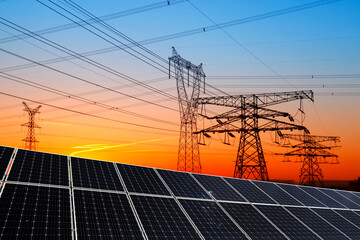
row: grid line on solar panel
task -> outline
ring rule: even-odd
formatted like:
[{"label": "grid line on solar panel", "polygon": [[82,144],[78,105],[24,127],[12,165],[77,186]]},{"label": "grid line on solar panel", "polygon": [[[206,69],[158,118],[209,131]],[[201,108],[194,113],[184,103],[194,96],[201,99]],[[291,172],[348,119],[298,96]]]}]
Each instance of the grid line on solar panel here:
[{"label": "grid line on solar panel", "polygon": [[78,239],[143,239],[142,233],[138,225],[129,203],[125,194],[120,194],[90,191],[86,191],[74,190],[75,210],[77,234]]},{"label": "grid line on solar panel", "polygon": [[348,239],[344,233],[343,233],[337,229],[335,227],[312,211],[308,208],[296,207],[286,207],[287,211],[288,210],[298,218],[305,224],[315,232],[322,237],[326,239]]},{"label": "grid line on solar panel", "polygon": [[148,238],[151,239],[200,239],[198,234],[181,209],[173,198],[154,197],[131,195],[131,198],[135,207],[137,213]]},{"label": "grid line on solar panel", "polygon": [[322,209],[318,208],[320,209],[311,209],[314,211],[319,215],[325,219],[330,223],[347,235],[349,237],[353,239],[360,239],[360,228],[356,227],[353,223],[349,221],[345,218],[338,214],[334,211],[330,209]]},{"label": "grid line on solar panel", "polygon": [[322,207],[326,207],[326,206],[301,189],[302,188],[299,188],[295,185],[281,184],[277,184],[277,186],[278,186],[294,197],[299,201],[305,205],[308,206]]},{"label": "grid line on solar panel", "polygon": [[32,151],[19,149],[13,162],[8,176],[8,180],[11,181],[27,182],[40,183],[55,185],[63,185],[68,186],[69,184],[67,158],[66,156],[59,155]]},{"label": "grid line on solar panel", "polygon": [[24,185],[15,185],[7,183],[0,199],[0,239],[72,239],[72,232],[70,212],[70,198],[69,189],[43,187]]},{"label": "grid line on solar panel", "polygon": [[360,206],[350,200],[344,196],[343,196],[336,191],[331,189],[320,189],[319,187],[319,190],[326,194],[335,200],[339,202],[343,205],[350,209],[360,209]]},{"label": "grid line on solar panel", "polygon": [[342,216],[351,222],[355,225],[360,228],[360,215],[357,214],[356,211],[340,210],[334,210],[334,211]]},{"label": "grid line on solar panel", "polygon": [[247,199],[247,201],[255,203],[264,203],[275,204],[277,203],[270,198],[252,183],[251,181],[247,180],[228,178],[224,178],[224,180],[228,182],[233,187],[243,196]]},{"label": "grid line on solar panel", "polygon": [[175,196],[179,197],[200,198],[206,199],[210,199],[210,197],[192,177],[189,173],[178,172],[159,169],[157,169],[158,174],[159,173]]},{"label": "grid line on solar panel", "polygon": [[277,229],[264,217],[252,205],[248,204],[223,203],[221,204],[224,208],[231,216],[249,236],[253,239],[288,239]]},{"label": "grid line on solar panel", "polygon": [[319,237],[311,230],[301,222],[282,207],[280,206],[255,205],[257,206],[254,206],[258,209],[268,218],[279,228],[291,239],[301,239],[305,240],[310,239],[319,239]]},{"label": "grid line on solar panel", "polygon": [[331,198],[316,188],[315,187],[299,186],[299,188],[300,188],[322,203],[331,208],[345,208],[343,205],[336,201]]},{"label": "grid line on solar panel", "polygon": [[205,239],[248,239],[244,234],[217,204],[216,202],[207,201],[203,201],[189,200],[179,199],[180,202]]},{"label": "grid line on solar panel", "polygon": [[242,197],[232,188],[227,183],[223,178],[219,177],[206,175],[192,174],[193,177],[202,185],[204,189],[206,189],[207,193],[215,198],[215,199],[220,200],[226,200],[235,201],[246,202],[246,200]]},{"label": "grid line on solar panel", "polygon": [[303,205],[302,203],[298,201],[293,197],[279,187],[275,184],[270,182],[267,182],[253,181],[254,184],[267,194],[273,199],[280,204],[285,205]]},{"label": "grid line on solar panel", "polygon": [[340,190],[336,190],[337,192],[343,196],[344,196],[350,200],[358,205],[360,205],[360,197],[357,197],[353,192]]},{"label": "grid line on solar panel", "polygon": [[164,195],[170,195],[170,194],[156,173],[154,169],[145,167],[136,166],[121,164],[116,164],[119,170],[122,178],[128,191],[129,192],[133,192],[153,194]]},{"label": "grid line on solar panel", "polygon": [[8,166],[14,151],[14,149],[12,148],[0,146],[0,180],[2,179],[6,172],[6,170]]}]

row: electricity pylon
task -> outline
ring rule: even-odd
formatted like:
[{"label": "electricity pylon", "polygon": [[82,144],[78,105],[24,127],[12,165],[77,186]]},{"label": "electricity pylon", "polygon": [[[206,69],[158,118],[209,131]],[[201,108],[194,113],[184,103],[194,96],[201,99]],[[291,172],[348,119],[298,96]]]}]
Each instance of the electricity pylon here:
[{"label": "electricity pylon", "polygon": [[252,178],[265,181],[269,181],[269,178],[263,151],[261,142],[259,132],[289,130],[300,130],[309,131],[303,126],[290,123],[274,119],[278,117],[288,117],[290,121],[295,121],[289,113],[273,110],[266,107],[299,99],[309,99],[313,101],[313,91],[296,91],[294,92],[287,92],[231,96],[209,97],[195,99],[196,105],[207,104],[222,106],[232,108],[232,110],[226,112],[215,116],[202,116],[208,119],[216,119],[218,124],[208,127],[195,133],[202,134],[206,137],[210,137],[209,133],[222,133],[229,134],[230,138],[235,136],[231,133],[240,132],[240,140],[237,153],[234,174],[233,176],[237,178]]},{"label": "electricity pylon", "polygon": [[41,106],[40,104],[36,109],[31,109],[24,101],[23,104],[25,107],[24,112],[25,110],[28,114],[29,119],[28,122],[21,125],[22,126],[28,127],[27,132],[27,136],[21,141],[25,141],[25,149],[32,150],[36,150],[37,148],[37,143],[39,142],[35,137],[35,128],[41,128],[40,126],[35,123],[35,115],[38,113],[40,113],[39,110]]},{"label": "electricity pylon", "polygon": [[[295,157],[299,157],[302,164],[300,171],[299,178],[300,178],[299,183],[303,185],[309,185],[314,186],[319,185],[323,186],[323,174],[319,164],[324,164],[329,163],[334,164],[338,164],[338,155],[335,154],[328,151],[336,147],[338,142],[340,142],[340,137],[336,136],[317,136],[306,134],[299,135],[295,134],[283,134],[280,136],[283,141],[282,145],[289,148],[296,149],[285,153],[277,153],[277,155],[284,155],[284,158]],[[335,160],[330,162],[326,159],[330,159],[328,158]],[[291,140],[296,142],[295,144],[290,141]],[[330,144],[334,144],[331,146]]]},{"label": "electricity pylon", "polygon": [[[200,91],[201,81],[205,82],[205,75],[202,68],[202,64],[197,66],[186,60],[181,57],[173,47],[172,57],[169,58],[169,78],[170,76],[170,63],[174,63],[175,76],[177,87],[179,107],[181,123],[177,165],[177,170],[182,171],[200,173],[201,171],[201,165],[197,134],[192,134],[197,131],[197,105],[194,104],[194,99],[199,97]],[[190,78],[192,79],[192,83],[190,85]]]}]

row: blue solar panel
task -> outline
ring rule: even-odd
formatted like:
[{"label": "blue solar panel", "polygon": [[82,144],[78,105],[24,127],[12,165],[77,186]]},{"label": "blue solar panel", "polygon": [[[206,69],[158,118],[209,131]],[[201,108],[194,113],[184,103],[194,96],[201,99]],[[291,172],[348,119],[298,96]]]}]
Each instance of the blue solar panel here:
[{"label": "blue solar panel", "polygon": [[157,170],[160,174],[175,196],[184,197],[197,198],[210,199],[210,197],[193,178],[189,173],[178,172],[162,170]]},{"label": "blue solar panel", "polygon": [[340,190],[336,190],[337,192],[338,193],[347,198],[358,205],[360,205],[360,197],[357,197],[354,193],[354,192]]},{"label": "blue solar panel", "polygon": [[332,226],[317,215],[308,208],[298,207],[285,207],[310,228],[324,239],[348,239],[345,235],[337,230]]},{"label": "blue solar panel", "polygon": [[70,196],[69,189],[56,188],[32,186],[13,184],[7,183],[5,187],[0,199],[0,239],[72,239],[71,213],[70,208]]},{"label": "blue solar panel", "polygon": [[320,202],[316,199],[311,196],[301,189],[294,185],[282,184],[277,184],[277,186],[278,186],[290,194],[294,197],[299,201],[305,205],[308,206],[326,207],[325,205]]},{"label": "blue solar panel", "polygon": [[254,181],[253,183],[263,190],[265,192],[272,198],[280,204],[287,205],[302,205],[302,204],[290,195],[277,186],[276,184],[268,182],[264,182]]},{"label": "blue solar panel", "polygon": [[8,180],[11,181],[27,182],[48,184],[57,185],[62,185],[69,186],[69,175],[67,157],[65,156],[53,154],[39,152],[24,150],[19,149],[17,153],[12,165],[11,170],[9,174]]},{"label": "blue solar panel", "polygon": [[163,195],[170,195],[170,194],[161,180],[156,173],[154,169],[150,168],[121,164],[117,164],[119,170],[124,181],[128,191],[131,192],[143,193]]},{"label": "blue solar panel", "polygon": [[229,178],[223,178],[228,182],[241,194],[250,202],[255,203],[265,203],[276,204],[276,203],[252,183],[252,181],[239,179]]},{"label": "blue solar panel", "polygon": [[71,160],[73,182],[73,186],[76,187],[90,188],[112,190],[123,191],[123,188],[121,184],[120,180],[113,163],[79,158],[72,157]]},{"label": "blue solar panel", "polygon": [[322,192],[318,190],[319,189],[313,187],[309,187],[299,186],[300,188],[324,204],[329,207],[336,208],[345,208],[343,205],[336,201],[331,198]]},{"label": "blue solar panel", "polygon": [[200,239],[200,237],[184,214],[181,209],[173,198],[154,197],[140,196],[132,195],[131,198],[133,202],[141,222],[149,239]]},{"label": "blue solar panel", "polygon": [[14,151],[14,149],[13,148],[5,147],[0,146],[0,180],[2,179],[4,175],[10,161],[12,155]]},{"label": "blue solar panel", "polygon": [[197,179],[208,192],[210,194],[218,200],[224,200],[237,201],[246,202],[246,200],[237,193],[223,180],[223,178],[212,176],[194,174],[193,176]]},{"label": "blue solar panel", "polygon": [[216,203],[211,201],[201,201],[189,200],[179,199],[180,202],[205,239],[248,239],[237,226],[233,223]]},{"label": "blue solar panel", "polygon": [[358,227],[360,228],[360,215],[354,212],[355,211],[339,210],[335,210],[335,212],[336,212],[354,224]]},{"label": "blue solar panel", "polygon": [[339,202],[343,205],[351,209],[360,209],[360,206],[355,203],[351,201],[347,198],[343,196],[336,191],[331,189],[318,189],[323,192],[332,198]]}]

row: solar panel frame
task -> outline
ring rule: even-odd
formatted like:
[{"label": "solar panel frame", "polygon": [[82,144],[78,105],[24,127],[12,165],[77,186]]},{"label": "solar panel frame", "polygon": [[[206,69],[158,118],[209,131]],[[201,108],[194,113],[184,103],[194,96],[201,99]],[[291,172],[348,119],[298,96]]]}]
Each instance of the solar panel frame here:
[{"label": "solar panel frame", "polygon": [[316,207],[326,207],[325,205],[312,196],[307,193],[297,186],[296,185],[284,184],[280,184],[278,183],[277,185],[289,194],[291,195],[303,204],[303,205],[311,207],[311,206]]},{"label": "solar panel frame", "polygon": [[319,188],[319,190],[323,192],[335,200],[339,202],[343,205],[350,209],[360,209],[360,206],[357,204],[353,202],[346,197],[342,195],[336,191],[332,189],[327,189]]},{"label": "solar panel frame", "polygon": [[15,152],[15,149],[13,148],[8,147],[0,146],[0,180],[4,180],[6,172],[11,162],[11,160]]},{"label": "solar panel frame", "polygon": [[300,186],[299,187],[310,195],[315,198],[326,206],[330,208],[342,208],[346,209],[347,208],[340,203],[336,201],[324,193],[319,190],[316,187]]}]

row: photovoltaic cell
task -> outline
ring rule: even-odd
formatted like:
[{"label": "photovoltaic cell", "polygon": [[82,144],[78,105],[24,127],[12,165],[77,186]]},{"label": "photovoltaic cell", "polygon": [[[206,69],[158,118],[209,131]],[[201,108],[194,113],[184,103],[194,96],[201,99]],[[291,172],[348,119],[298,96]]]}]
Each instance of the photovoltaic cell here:
[{"label": "photovoltaic cell", "polygon": [[336,208],[345,208],[344,206],[332,199],[316,188],[312,187],[306,187],[300,186],[298,187],[305,191],[313,197],[324,204],[329,207]]},{"label": "photovoltaic cell", "polygon": [[252,239],[273,239],[275,240],[286,239],[282,233],[280,232],[250,204],[244,204],[224,203],[220,203],[225,209],[240,226]]},{"label": "photovoltaic cell", "polygon": [[348,239],[342,233],[337,230],[332,226],[317,215],[308,208],[296,207],[285,207],[302,221],[305,224],[320,236],[325,239]]},{"label": "photovoltaic cell", "polygon": [[187,173],[170,171],[162,170],[157,170],[165,181],[167,185],[168,185],[175,196],[184,197],[197,198],[210,199],[210,197],[200,186],[192,177],[191,175]]},{"label": "photovoltaic cell", "polygon": [[254,181],[253,183],[263,190],[265,192],[276,201],[280,204],[287,205],[302,205],[301,203],[292,197],[276,185],[276,184],[268,182],[264,182]]},{"label": "photovoltaic cell", "polygon": [[352,211],[340,210],[333,210],[336,212],[347,219],[348,220],[360,228],[360,215],[359,215]]},{"label": "photovoltaic cell", "polygon": [[13,148],[5,147],[0,146],[0,180],[2,179],[4,175],[10,160],[14,150]]},{"label": "photovoltaic cell", "polygon": [[240,229],[233,223],[216,203],[211,201],[203,201],[187,200],[181,199],[179,200],[186,211],[206,240],[207,239],[247,239]]},{"label": "photovoltaic cell", "polygon": [[120,180],[113,164],[114,163],[78,158],[72,157],[71,162],[73,178],[73,187],[78,187],[112,190],[123,191],[123,188],[121,184]]},{"label": "photovoltaic cell", "polygon": [[60,240],[72,238],[72,233],[70,209],[70,198],[69,189],[42,187],[10,184],[6,184],[0,200],[0,239],[58,239]]},{"label": "photovoltaic cell", "polygon": [[282,207],[280,206],[272,206],[260,205],[256,205],[256,209],[257,208],[263,213],[280,229],[291,239],[301,239],[305,240],[310,239],[320,239],[316,235],[307,228],[300,222]]},{"label": "photovoltaic cell", "polygon": [[330,209],[313,208],[315,209],[311,209],[314,211],[325,219],[345,234],[352,239],[360,239],[360,229],[353,225],[348,221],[334,211]]},{"label": "photovoltaic cell", "polygon": [[265,203],[276,204],[276,202],[275,202],[265,194],[250,181],[248,180],[237,179],[229,178],[223,178],[228,182],[240,193],[250,202],[255,203]]},{"label": "photovoltaic cell", "polygon": [[354,193],[354,192],[347,191],[337,190],[336,191],[336,192],[342,195],[343,196],[344,196],[352,201],[357,204],[360,205],[360,197],[357,197]]},{"label": "photovoltaic cell", "polygon": [[245,202],[247,201],[243,198],[230,187],[222,178],[213,176],[202,175],[194,174],[193,176],[197,179],[208,192],[210,194],[216,198],[218,200],[223,200],[238,201]]},{"label": "photovoltaic cell", "polygon": [[79,190],[74,190],[74,196],[76,220],[77,232],[78,239],[143,239],[142,234],[136,220],[129,203],[125,194],[120,194],[104,192],[87,191]]},{"label": "photovoltaic cell", "polygon": [[14,181],[27,182],[48,184],[69,186],[69,180],[67,158],[66,156],[32,151],[24,150],[19,149],[17,153],[12,165],[11,170],[9,174],[8,181]]},{"label": "photovoltaic cell", "polygon": [[170,198],[150,197],[144,196],[140,196],[132,195],[131,197],[138,214],[141,222],[149,239],[200,239],[198,234],[193,227],[174,199]]},{"label": "photovoltaic cell", "polygon": [[336,191],[331,189],[318,189],[323,192],[332,198],[339,202],[343,205],[349,208],[350,209],[360,209],[360,206],[353,202],[348,199],[340,194]]},{"label": "photovoltaic cell", "polygon": [[133,192],[153,194],[164,195],[170,195],[170,194],[154,170],[154,169],[150,168],[134,166],[131,165],[117,164],[119,170],[127,188],[128,192]]},{"label": "photovoltaic cell", "polygon": [[277,186],[278,186],[290,194],[294,197],[299,201],[305,205],[308,206],[326,207],[326,206],[308,194],[296,186],[294,185],[281,184],[277,184]]}]

